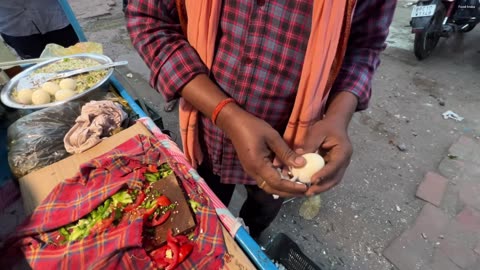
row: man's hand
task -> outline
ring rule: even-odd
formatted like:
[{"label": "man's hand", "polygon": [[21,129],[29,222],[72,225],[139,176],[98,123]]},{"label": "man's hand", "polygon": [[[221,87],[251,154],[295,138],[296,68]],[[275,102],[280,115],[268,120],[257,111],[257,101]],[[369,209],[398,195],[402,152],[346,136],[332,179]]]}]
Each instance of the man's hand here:
[{"label": "man's hand", "polygon": [[219,115],[217,123],[225,132],[232,142],[234,146],[239,159],[246,173],[256,180],[258,186],[269,193],[278,195],[282,197],[286,197],[303,196],[307,190],[306,185],[292,182],[287,180],[282,180],[280,174],[273,165],[272,159],[275,155],[284,165],[295,167],[302,167],[305,163],[305,159],[290,149],[278,132],[271,127],[268,123],[242,110],[234,104],[228,104]]},{"label": "man's hand", "polygon": [[353,151],[351,143],[348,136],[348,126],[357,105],[357,97],[348,92],[342,91],[337,93],[332,97],[324,119],[315,123],[307,137],[303,148],[300,152],[317,152],[325,158],[326,165],[312,177],[312,184],[307,191],[305,195],[310,196],[323,192],[335,186],[341,181],[348,166]]},{"label": "man's hand", "polygon": [[[269,124],[247,112],[235,104],[230,103],[223,108],[218,115],[216,122],[217,126],[225,132],[232,142],[242,165],[247,174],[256,180],[258,185],[267,192],[275,194],[284,197],[299,196],[303,196],[307,189],[305,185],[291,182],[287,180],[282,180],[280,174],[274,167],[271,160],[276,155],[285,165],[296,167],[303,167],[305,160],[289,148],[283,139]],[[182,89],[181,94],[186,100],[206,116],[210,117],[219,103],[227,97],[207,75],[203,74],[197,76],[193,79]]]},{"label": "man's hand", "polygon": [[337,185],[341,180],[349,164],[352,153],[352,146],[345,128],[344,128],[333,120],[325,119],[317,122],[313,127],[305,143],[305,148],[298,151],[298,153],[315,152],[317,151],[324,157],[326,164],[321,170],[312,176],[312,184],[305,194],[308,196],[314,195],[325,191]]}]

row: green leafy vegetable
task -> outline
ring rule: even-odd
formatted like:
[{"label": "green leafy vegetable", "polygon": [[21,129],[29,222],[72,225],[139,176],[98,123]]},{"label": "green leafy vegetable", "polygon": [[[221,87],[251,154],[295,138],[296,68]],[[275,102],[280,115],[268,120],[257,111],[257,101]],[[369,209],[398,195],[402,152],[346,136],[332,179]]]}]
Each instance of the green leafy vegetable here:
[{"label": "green leafy vegetable", "polygon": [[161,165],[160,165],[158,169],[158,173],[160,178],[164,178],[168,176],[173,173],[173,171],[169,165],[167,164],[169,163],[165,163]]},{"label": "green leafy vegetable", "polygon": [[157,200],[155,199],[151,200],[145,200],[142,204],[143,207],[147,209],[149,209],[155,206],[157,202]]},{"label": "green leafy vegetable", "polygon": [[82,239],[88,236],[95,225],[103,220],[108,218],[112,214],[114,202],[113,197],[117,195],[116,200],[117,201],[127,201],[123,195],[118,195],[120,192],[107,199],[104,203],[100,205],[86,216],[86,217],[79,220],[76,223],[68,225],[59,229],[60,234],[64,236],[66,240],[70,242]]},{"label": "green leafy vegetable", "polygon": [[153,183],[159,180],[159,177],[156,177],[155,174],[151,173],[146,173],[144,174],[147,181],[151,183]]},{"label": "green leafy vegetable", "polygon": [[[71,224],[65,226],[59,229],[59,234],[65,238],[64,242],[69,242],[79,240],[88,236],[92,231],[97,231],[98,226],[110,226],[107,224],[112,224],[112,218],[116,226],[123,215],[124,207],[134,202],[142,190],[122,190],[113,195],[98,206],[87,215],[81,219]],[[168,176],[174,172],[168,164],[167,162],[158,167],[158,172],[146,173],[144,175],[146,179],[150,184]],[[140,206],[141,207],[152,210],[157,206],[157,200],[162,194],[156,190],[152,190],[151,185],[147,185],[144,193],[147,194],[147,198],[144,199]],[[175,208],[176,204],[172,204],[165,207],[156,208],[157,214],[164,213]],[[190,200],[190,204],[194,212],[200,205],[200,203]]]},{"label": "green leafy vegetable", "polygon": [[113,205],[116,207],[120,204],[124,206],[128,204],[133,203],[133,199],[131,195],[125,190],[126,191],[122,191],[118,192],[111,197],[113,201]]},{"label": "green leafy vegetable", "polygon": [[190,206],[194,212],[196,212],[198,207],[201,207],[201,204],[198,202],[191,199],[187,202],[189,202]]}]

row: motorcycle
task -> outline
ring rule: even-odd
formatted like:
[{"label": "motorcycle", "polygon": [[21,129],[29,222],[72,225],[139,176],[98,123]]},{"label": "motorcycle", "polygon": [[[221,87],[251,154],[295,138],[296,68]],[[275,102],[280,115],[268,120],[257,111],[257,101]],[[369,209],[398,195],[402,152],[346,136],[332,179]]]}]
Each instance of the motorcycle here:
[{"label": "motorcycle", "polygon": [[441,37],[449,38],[454,33],[458,32],[463,33],[473,30],[476,24],[480,22],[480,0],[419,0],[413,8],[411,15],[411,19],[410,24],[415,35],[414,42],[414,53],[418,60],[422,60],[430,56],[433,50],[438,43]]}]

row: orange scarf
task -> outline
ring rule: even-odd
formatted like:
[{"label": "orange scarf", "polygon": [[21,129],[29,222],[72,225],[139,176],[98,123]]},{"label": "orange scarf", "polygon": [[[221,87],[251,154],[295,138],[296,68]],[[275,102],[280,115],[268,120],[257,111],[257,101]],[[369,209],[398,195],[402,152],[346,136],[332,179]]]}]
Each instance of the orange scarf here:
[{"label": "orange scarf", "polygon": [[[313,6],[312,25],[295,102],[284,136],[285,141],[293,148],[301,147],[312,125],[322,118],[326,102],[333,82],[341,68],[347,45],[353,11],[356,0],[315,0]],[[188,23],[186,31],[189,43],[195,49],[206,66],[211,69],[213,62],[216,38],[222,5],[222,0],[185,0],[185,7]],[[180,102],[179,115],[180,128],[184,153],[194,167],[202,162],[203,157],[198,140],[198,111],[182,98]]]}]

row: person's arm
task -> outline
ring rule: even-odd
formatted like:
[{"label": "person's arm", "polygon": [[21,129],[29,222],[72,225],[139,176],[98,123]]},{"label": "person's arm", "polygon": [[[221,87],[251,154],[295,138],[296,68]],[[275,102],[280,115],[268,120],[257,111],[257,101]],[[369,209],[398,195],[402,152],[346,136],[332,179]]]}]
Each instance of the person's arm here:
[{"label": "person's arm", "polygon": [[357,111],[366,109],[370,100],[372,80],[375,72],[380,63],[380,54],[386,47],[385,41],[389,32],[389,27],[392,21],[396,4],[397,1],[383,0],[375,0],[373,1],[358,1],[354,14],[348,46],[341,69],[332,88],[332,93],[334,97],[339,91],[346,91],[352,93],[357,97],[358,101],[356,108]]},{"label": "person's arm", "polygon": [[352,153],[352,147],[348,134],[348,126],[355,111],[366,109],[371,95],[371,86],[374,73],[380,62],[380,54],[385,48],[385,43],[393,17],[396,1],[382,0],[358,1],[352,22],[351,34],[341,71],[333,85],[324,119],[315,124],[305,143],[305,147],[302,151],[312,152],[318,150],[323,154],[326,161],[326,166],[312,177],[313,184],[305,194],[311,195],[323,192],[331,188],[340,182],[349,164]]},{"label": "person's arm", "polygon": [[[130,0],[126,10],[127,27],[134,45],[151,70],[151,85],[165,95],[167,101],[172,99],[176,96],[180,95],[193,106],[206,116],[210,117],[218,104],[228,96],[207,76],[208,71],[196,52],[190,45],[181,31],[174,0]],[[278,133],[264,121],[253,116],[234,103],[230,103],[221,110],[217,119],[217,126],[222,129],[232,142],[244,169],[265,191],[283,196],[301,196],[306,190],[305,186],[282,180],[279,174],[273,166],[271,159],[272,152],[287,165],[297,167],[303,165],[305,161],[292,151]]]},{"label": "person's arm", "polygon": [[165,98],[167,102],[179,96],[182,88],[195,77],[200,74],[207,74],[208,70],[201,60],[194,48],[191,47],[182,32],[175,4],[175,0],[129,0],[125,13],[127,24],[127,29],[134,46],[151,71],[150,80],[151,86],[161,93]]}]

